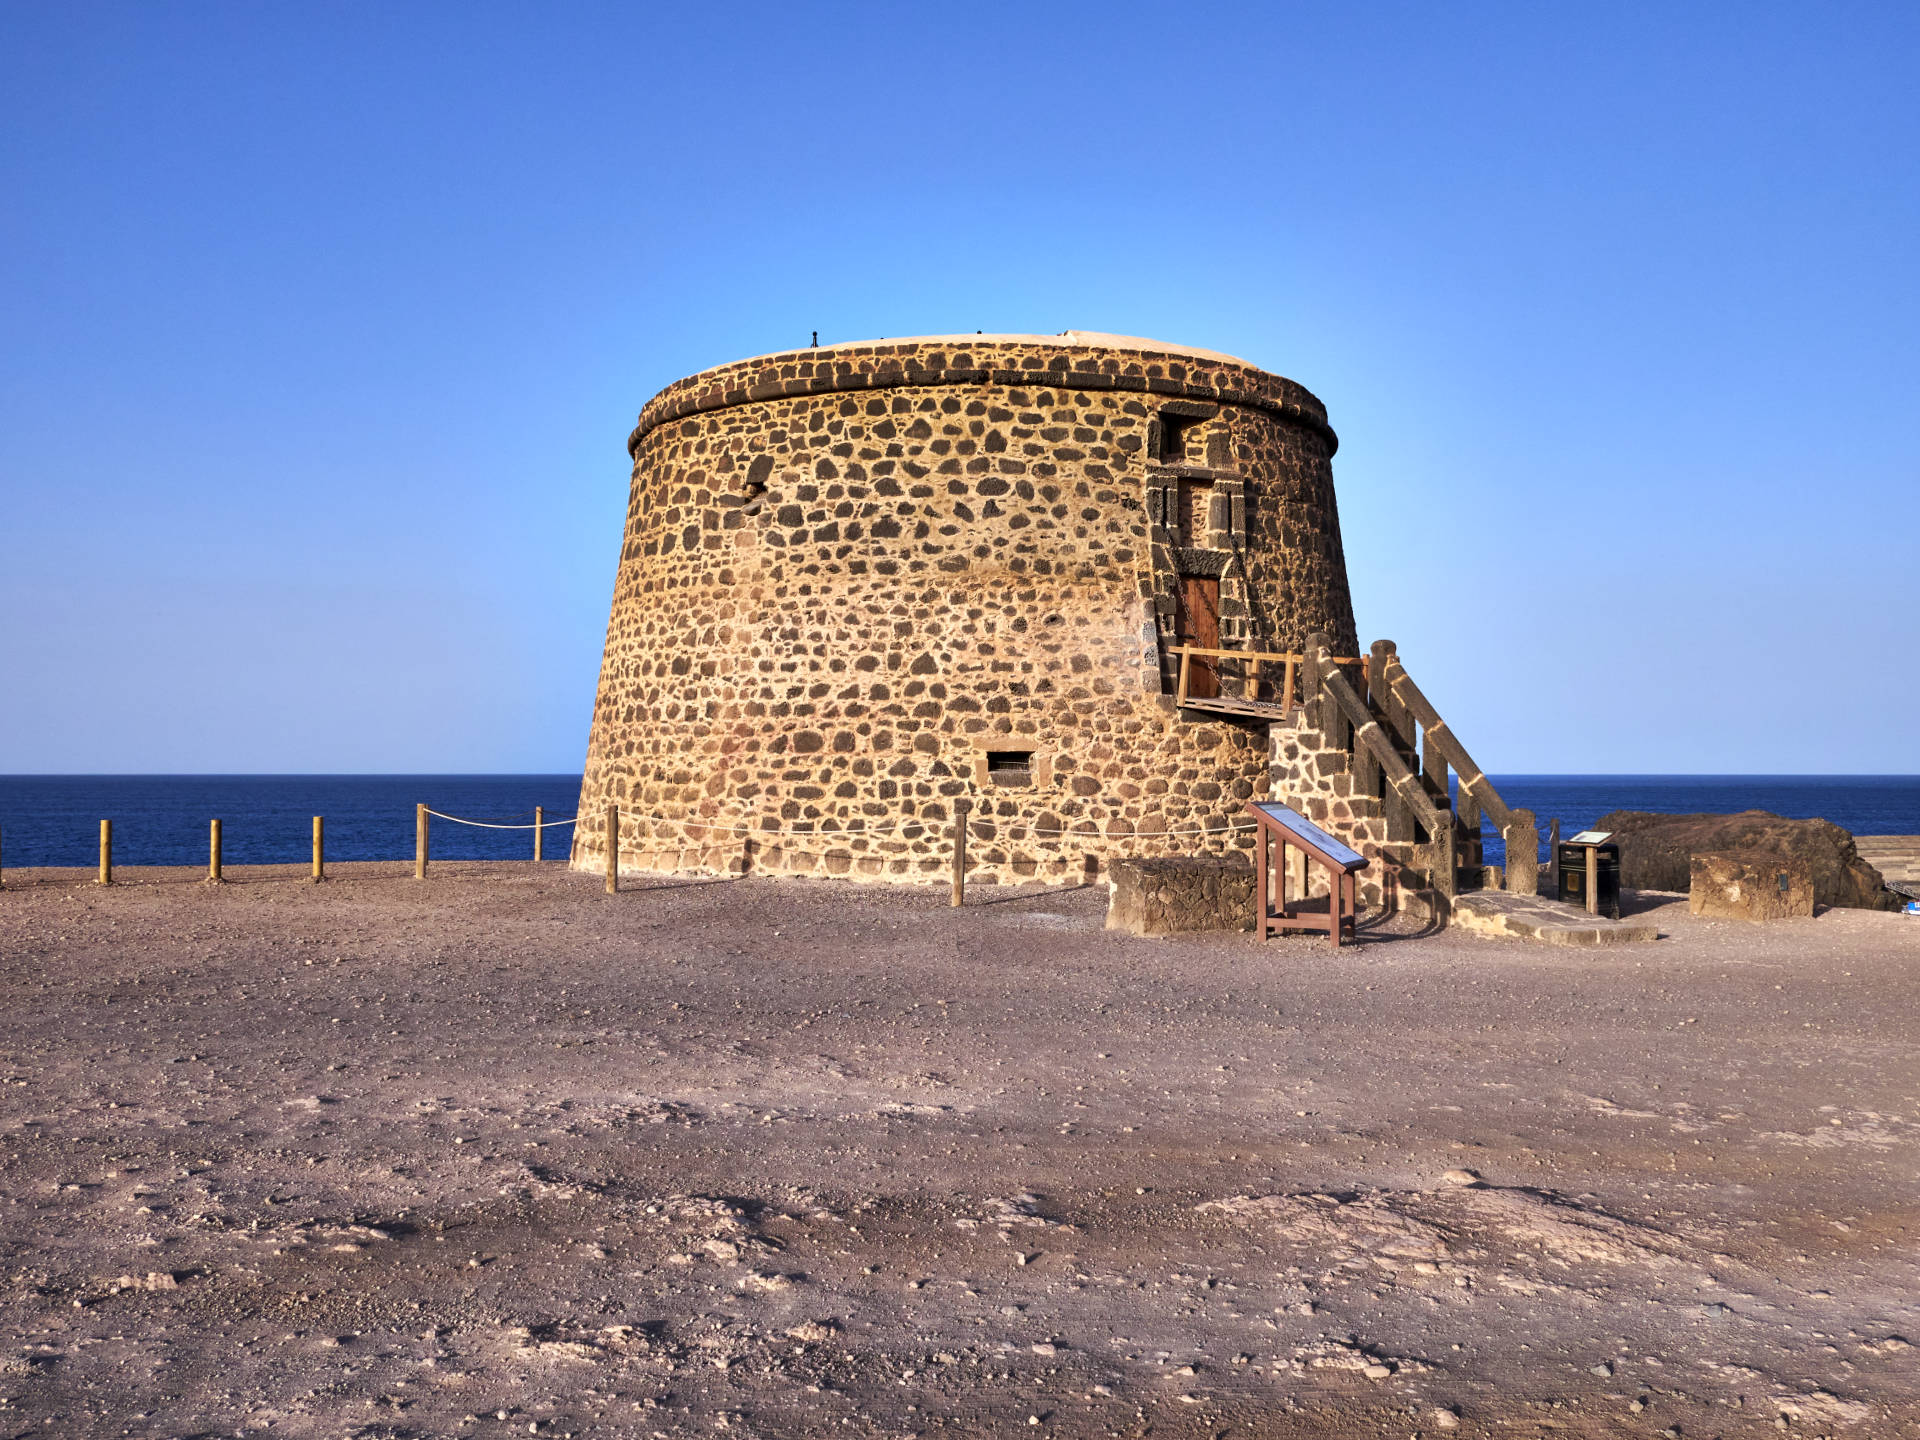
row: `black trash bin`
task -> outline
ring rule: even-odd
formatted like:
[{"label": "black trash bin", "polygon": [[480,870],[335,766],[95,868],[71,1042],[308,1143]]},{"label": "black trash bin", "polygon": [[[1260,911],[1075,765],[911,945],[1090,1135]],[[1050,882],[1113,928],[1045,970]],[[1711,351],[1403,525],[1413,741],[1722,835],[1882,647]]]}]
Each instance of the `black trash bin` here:
[{"label": "black trash bin", "polygon": [[[1586,909],[1589,883],[1596,886],[1598,912],[1614,919],[1620,918],[1619,900],[1620,878],[1619,848],[1618,843],[1580,844],[1562,842],[1558,852],[1559,885],[1558,900]],[[1589,851],[1593,852],[1596,874],[1590,878],[1587,872]]]}]

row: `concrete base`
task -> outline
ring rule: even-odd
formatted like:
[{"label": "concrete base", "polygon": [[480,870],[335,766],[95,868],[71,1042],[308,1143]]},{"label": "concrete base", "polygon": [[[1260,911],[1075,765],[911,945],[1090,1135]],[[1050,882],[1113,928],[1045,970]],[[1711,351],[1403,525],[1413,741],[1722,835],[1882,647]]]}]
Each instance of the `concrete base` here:
[{"label": "concrete base", "polygon": [[1106,927],[1142,937],[1211,931],[1247,931],[1254,928],[1254,868],[1241,859],[1117,859],[1109,864],[1110,903]]},{"label": "concrete base", "polygon": [[1653,924],[1613,920],[1543,896],[1517,895],[1505,892],[1481,891],[1457,895],[1452,903],[1451,925],[1470,934],[1529,939],[1556,945],[1582,947],[1616,945],[1657,939],[1659,932]]},{"label": "concrete base", "polygon": [[1758,922],[1795,917],[1812,917],[1814,906],[1814,890],[1810,867],[1799,859],[1762,851],[1722,851],[1692,855],[1689,912],[1703,917],[1739,919]]}]

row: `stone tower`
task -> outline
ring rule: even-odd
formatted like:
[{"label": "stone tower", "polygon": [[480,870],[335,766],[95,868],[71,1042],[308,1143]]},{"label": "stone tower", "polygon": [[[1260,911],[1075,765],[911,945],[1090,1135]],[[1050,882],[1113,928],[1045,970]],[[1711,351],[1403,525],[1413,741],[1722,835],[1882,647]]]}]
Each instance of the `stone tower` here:
[{"label": "stone tower", "polygon": [[[603,865],[606,804],[619,805],[622,868],[834,875],[907,883],[938,878],[946,866],[955,798],[972,797],[972,880],[1078,879],[1120,855],[1197,854],[1245,844],[1244,801],[1268,792],[1265,728],[1175,707],[1176,646],[1294,652],[1317,630],[1344,656],[1357,649],[1330,466],[1336,442],[1322,405],[1302,386],[1225,355],[1127,337],[1071,331],[1059,336],[945,336],[822,347],[736,362],[673,383],[647,403],[629,440],[633,479],[572,852],[576,867]],[[1190,694],[1250,683],[1234,666],[1196,662]]]}]

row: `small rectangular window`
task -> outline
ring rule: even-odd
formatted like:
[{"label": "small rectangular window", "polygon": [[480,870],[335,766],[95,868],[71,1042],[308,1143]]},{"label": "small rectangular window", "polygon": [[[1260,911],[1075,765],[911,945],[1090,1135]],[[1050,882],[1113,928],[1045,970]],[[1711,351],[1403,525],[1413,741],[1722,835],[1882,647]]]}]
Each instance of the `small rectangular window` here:
[{"label": "small rectangular window", "polygon": [[1183,463],[1187,458],[1189,432],[1197,425],[1197,420],[1162,415],[1161,420],[1161,462],[1169,464]]},{"label": "small rectangular window", "polygon": [[986,757],[986,769],[989,780],[994,784],[1005,785],[1023,785],[1031,783],[1032,767],[1032,751],[988,751]]}]

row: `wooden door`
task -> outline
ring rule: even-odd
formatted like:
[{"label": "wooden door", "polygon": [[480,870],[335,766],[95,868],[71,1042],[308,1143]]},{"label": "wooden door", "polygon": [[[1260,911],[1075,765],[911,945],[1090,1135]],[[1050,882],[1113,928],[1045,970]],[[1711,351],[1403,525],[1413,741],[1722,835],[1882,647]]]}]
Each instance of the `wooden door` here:
[{"label": "wooden door", "polygon": [[[1219,578],[1204,576],[1182,576],[1179,593],[1179,643],[1207,649],[1219,649]],[[1220,694],[1217,663],[1212,657],[1193,656],[1189,665],[1187,694],[1192,698],[1216,698]]]}]

